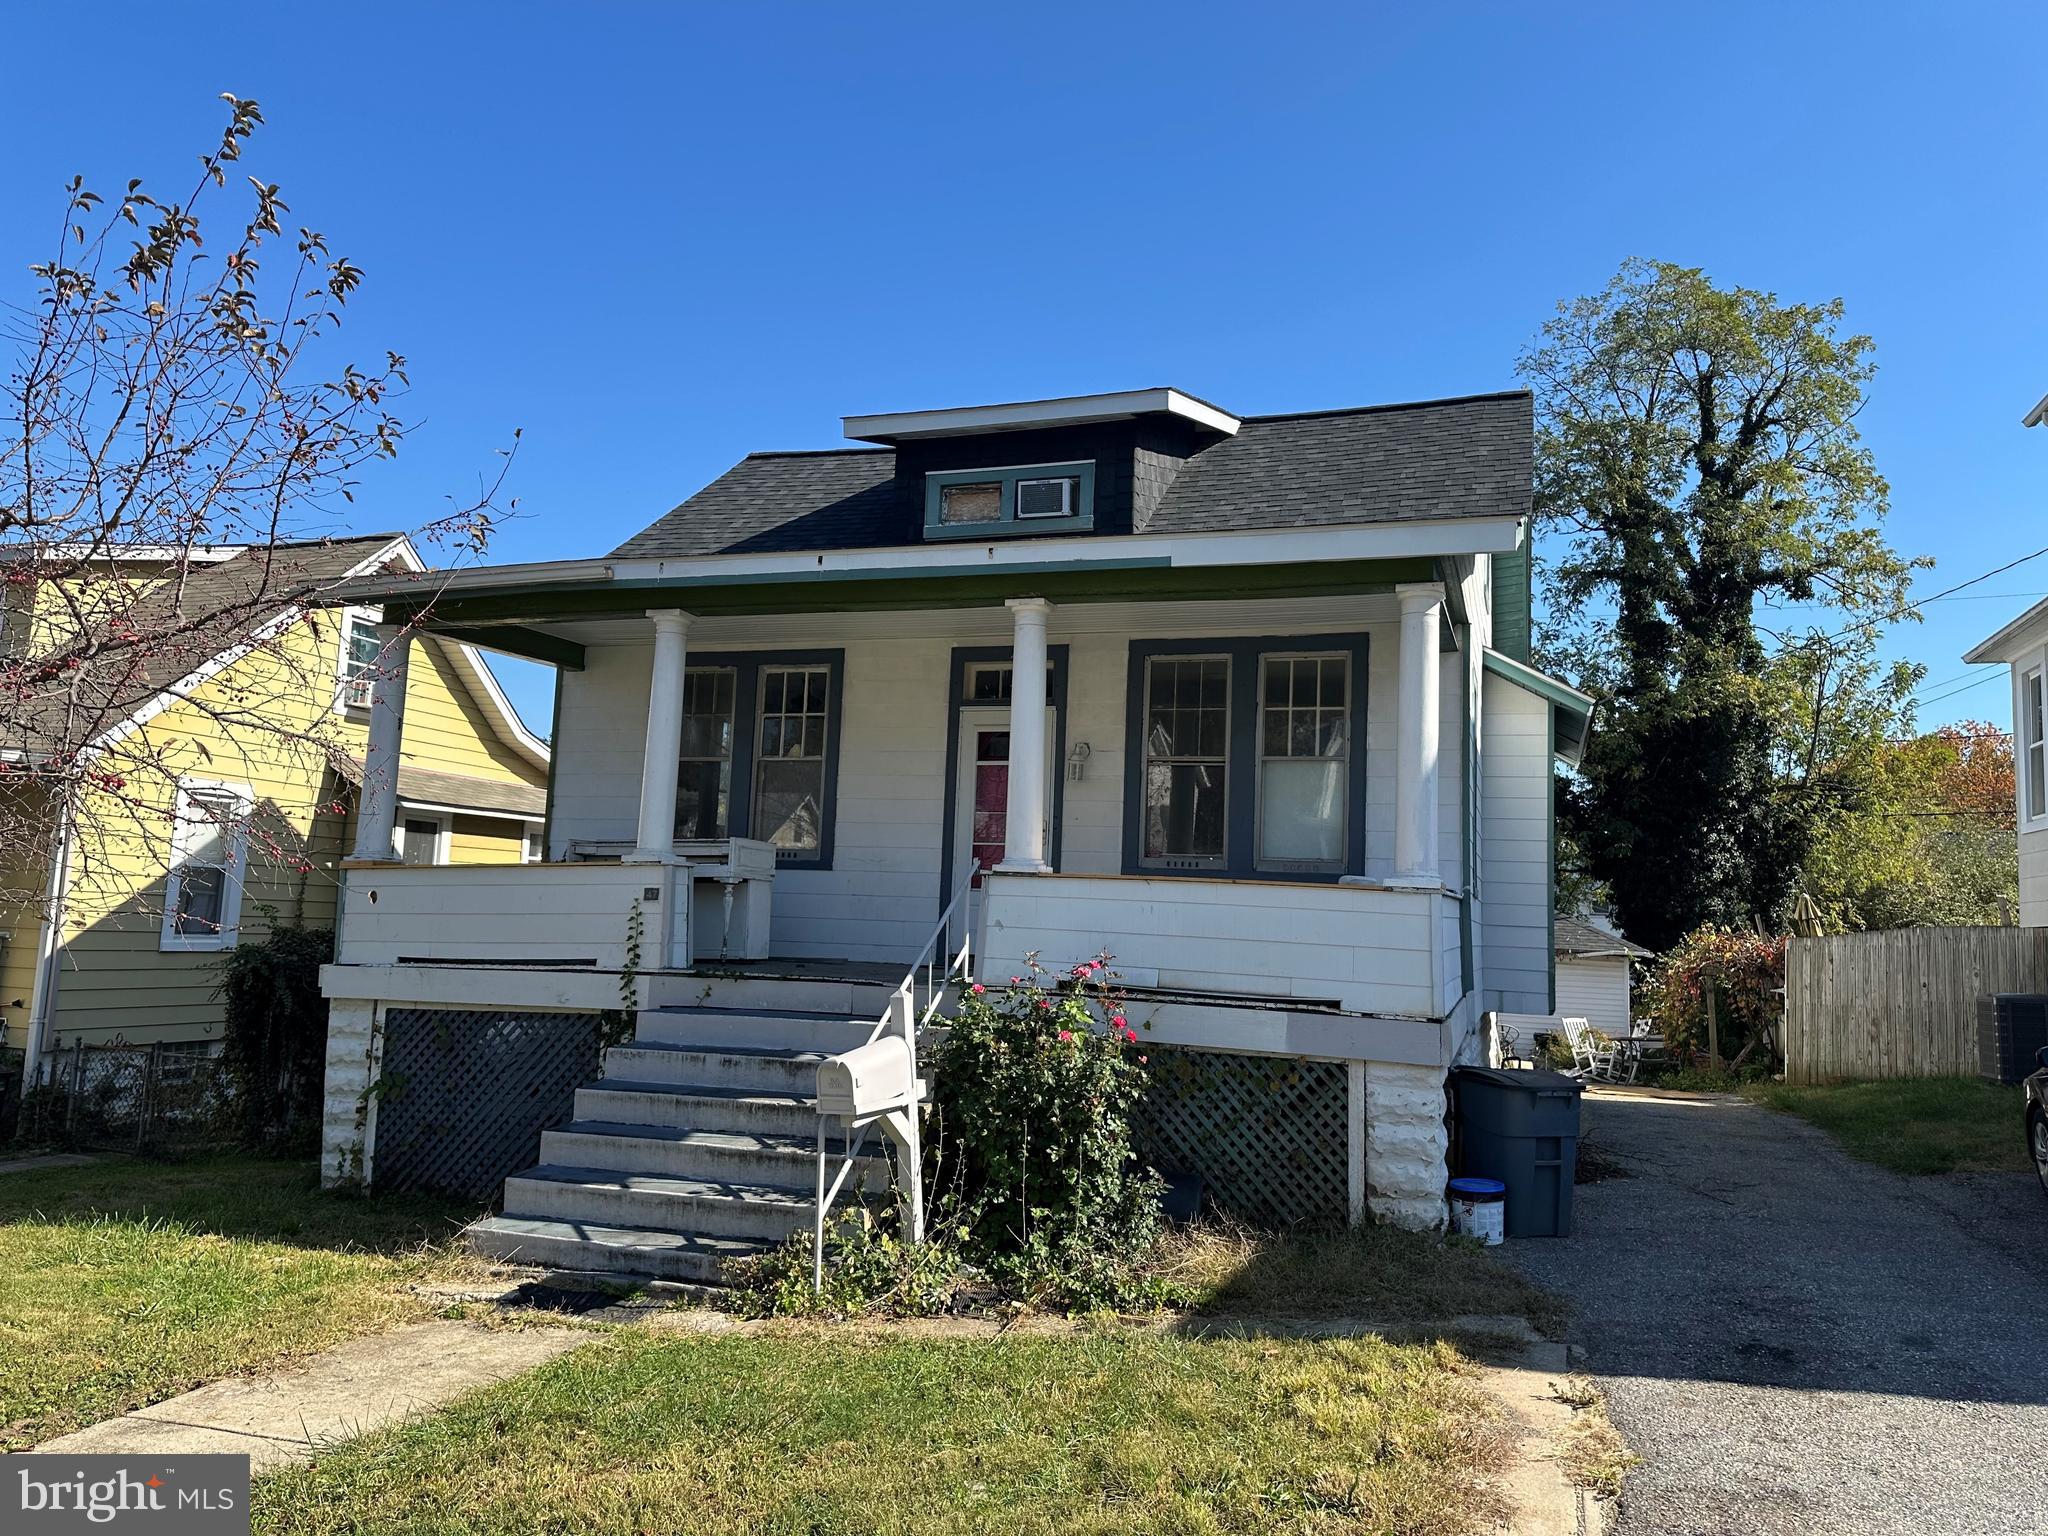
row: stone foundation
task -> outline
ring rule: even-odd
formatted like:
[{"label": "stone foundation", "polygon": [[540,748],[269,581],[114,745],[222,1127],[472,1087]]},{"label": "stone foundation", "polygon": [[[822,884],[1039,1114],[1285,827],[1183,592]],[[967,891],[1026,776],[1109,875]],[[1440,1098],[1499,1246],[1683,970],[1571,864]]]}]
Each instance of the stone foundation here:
[{"label": "stone foundation", "polygon": [[1445,1074],[1443,1068],[1368,1062],[1365,1067],[1366,1109],[1365,1179],[1367,1200],[1374,1219],[1417,1231],[1443,1228],[1447,1219],[1448,1138],[1445,1123]]}]

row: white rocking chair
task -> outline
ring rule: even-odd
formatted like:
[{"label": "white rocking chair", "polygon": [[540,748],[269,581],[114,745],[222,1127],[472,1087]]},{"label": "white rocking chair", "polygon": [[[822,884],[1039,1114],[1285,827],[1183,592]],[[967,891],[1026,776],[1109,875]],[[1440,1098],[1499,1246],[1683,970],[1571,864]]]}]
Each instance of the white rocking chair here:
[{"label": "white rocking chair", "polygon": [[1581,1081],[1599,1081],[1615,1083],[1634,1080],[1636,1063],[1632,1052],[1626,1058],[1616,1041],[1592,1027],[1585,1018],[1567,1018],[1562,1021],[1564,1036],[1573,1054],[1573,1065],[1565,1074]]}]

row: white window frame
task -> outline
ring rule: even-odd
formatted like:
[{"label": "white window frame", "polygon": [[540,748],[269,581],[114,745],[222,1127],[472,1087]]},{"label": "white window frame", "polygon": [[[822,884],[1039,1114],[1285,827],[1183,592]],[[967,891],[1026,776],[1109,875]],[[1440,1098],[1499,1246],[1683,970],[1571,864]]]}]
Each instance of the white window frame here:
[{"label": "white window frame", "polygon": [[[1352,656],[1343,650],[1279,650],[1257,653],[1254,759],[1253,867],[1263,874],[1342,874],[1347,868],[1353,817],[1358,810],[1351,805],[1352,754],[1360,745],[1351,739],[1357,681]],[[1266,672],[1268,662],[1333,661],[1343,664],[1346,688],[1339,710],[1344,723],[1345,751],[1341,757],[1271,758],[1265,750]],[[1267,766],[1270,761],[1338,762],[1342,772],[1342,813],[1339,824],[1339,854],[1333,861],[1268,857],[1263,851],[1265,801],[1264,788]]]},{"label": "white window frame", "polygon": [[394,819],[392,839],[392,855],[395,860],[403,858],[405,824],[408,820],[436,822],[437,827],[434,856],[431,867],[446,866],[452,862],[452,814],[431,810],[412,808],[400,802]]},{"label": "white window frame", "polygon": [[[169,866],[166,877],[160,935],[160,952],[217,952],[232,948],[239,942],[239,923],[247,865],[248,819],[255,801],[249,784],[194,776],[180,776],[175,782]],[[217,933],[182,934],[176,926],[185,867],[192,861],[183,855],[203,825],[187,812],[196,791],[229,797],[239,802],[240,812],[233,826],[222,830],[226,855],[221,867],[224,871],[220,920]]]},{"label": "white window frame", "polygon": [[[2048,828],[2048,650],[2041,650],[2015,665],[2014,736],[2017,823],[2022,832]],[[2043,691],[2043,739],[2029,742],[2028,732],[2034,717],[2030,707],[2030,690],[2037,686]],[[2037,790],[2043,809],[2039,814],[2029,814],[2029,806]],[[2042,755],[2039,765],[2034,758],[2037,748]]]},{"label": "white window frame", "polygon": [[547,848],[544,823],[524,823],[522,827],[522,864],[537,864],[546,862]]},{"label": "white window frame", "polygon": [[353,718],[365,718],[369,714],[376,673],[367,678],[354,678],[350,672],[350,642],[354,626],[360,622],[376,626],[382,624],[382,610],[376,607],[352,606],[340,610],[339,633],[336,660],[336,689],[333,707],[335,712]]}]

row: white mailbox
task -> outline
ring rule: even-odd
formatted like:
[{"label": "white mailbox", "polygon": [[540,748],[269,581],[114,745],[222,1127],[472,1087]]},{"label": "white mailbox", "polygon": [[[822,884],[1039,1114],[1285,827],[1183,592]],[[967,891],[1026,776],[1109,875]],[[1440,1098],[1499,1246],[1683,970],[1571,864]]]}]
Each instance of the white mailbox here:
[{"label": "white mailbox", "polygon": [[820,1115],[860,1120],[914,1104],[916,1097],[914,1061],[908,1042],[899,1035],[884,1035],[858,1048],[827,1058],[817,1069],[817,1110]]}]

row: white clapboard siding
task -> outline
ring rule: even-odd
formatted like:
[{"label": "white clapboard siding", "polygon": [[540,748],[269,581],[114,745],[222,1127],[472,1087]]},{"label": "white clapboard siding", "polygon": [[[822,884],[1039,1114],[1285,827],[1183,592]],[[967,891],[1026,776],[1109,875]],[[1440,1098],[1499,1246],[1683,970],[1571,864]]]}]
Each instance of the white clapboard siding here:
[{"label": "white clapboard siding", "polygon": [[[499,961],[584,961],[609,969],[627,964],[631,915],[635,899],[666,877],[659,867],[593,863],[575,864],[362,867],[345,870],[339,964],[388,965],[407,959]],[[657,953],[657,924],[652,914],[644,914],[642,967],[658,968],[666,962]]]},{"label": "white clapboard siding", "polygon": [[1481,810],[1483,963],[1479,984],[1486,1010],[1550,1014],[1552,941],[1550,919],[1552,896],[1550,793],[1552,771],[1547,702],[1491,674],[1484,679]]},{"label": "white clapboard siding", "polygon": [[1620,1036],[1630,1033],[1630,967],[1626,957],[1558,957],[1556,963],[1556,1016],[1563,1018],[1583,1018],[1606,1034]]},{"label": "white clapboard siding", "polygon": [[[833,869],[779,869],[774,886],[772,947],[778,955],[906,962],[928,938],[941,900],[951,651],[955,645],[1005,644],[1008,618],[969,611],[954,615],[927,613],[844,615],[782,616],[763,623],[761,649],[843,648],[845,663]],[[1062,829],[1053,858],[1063,873],[1112,875],[1122,870],[1128,666],[1132,641],[1176,635],[1280,635],[1358,628],[1369,635],[1365,813],[1368,877],[1384,878],[1392,872],[1395,716],[1398,693],[1398,635],[1390,601],[1367,597],[1336,607],[1350,617],[1336,619],[1328,599],[1194,605],[1081,605],[1053,610],[1050,639],[1069,648],[1066,742],[1090,748],[1077,781],[1061,766]],[[635,834],[651,643],[589,646],[585,671],[562,673],[554,765],[552,851],[558,856],[572,840],[629,841]],[[1447,884],[1461,886],[1463,658],[1448,652],[1442,659],[1440,838]],[[733,654],[724,632],[740,623],[705,621],[691,629],[692,655]]]},{"label": "white clapboard siding", "polygon": [[1132,984],[1335,1001],[1355,1011],[1434,1017],[1438,1014],[1431,955],[1441,894],[1372,887],[1114,877],[996,875],[989,881],[984,936],[987,974],[1021,973],[1029,955],[1049,969],[1064,969],[1106,951]]},{"label": "white clapboard siding", "polygon": [[2018,833],[2019,882],[2019,923],[2026,927],[2048,926],[2048,827]]}]

